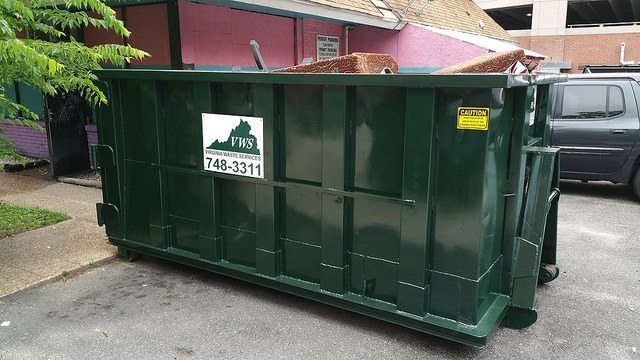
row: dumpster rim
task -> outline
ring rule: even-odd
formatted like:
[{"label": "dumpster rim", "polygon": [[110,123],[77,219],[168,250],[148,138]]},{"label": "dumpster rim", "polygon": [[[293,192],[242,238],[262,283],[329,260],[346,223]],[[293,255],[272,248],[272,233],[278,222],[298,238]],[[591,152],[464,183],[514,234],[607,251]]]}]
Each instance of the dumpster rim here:
[{"label": "dumpster rim", "polygon": [[329,85],[340,86],[391,86],[414,87],[443,88],[509,88],[548,84],[567,81],[567,76],[555,74],[535,75],[518,75],[494,73],[480,74],[460,74],[442,75],[420,74],[324,74],[288,73],[234,72],[191,70],[112,69],[102,69],[94,72],[101,79],[111,79],[120,80],[125,79],[177,81],[212,82],[229,82],[273,84]]}]

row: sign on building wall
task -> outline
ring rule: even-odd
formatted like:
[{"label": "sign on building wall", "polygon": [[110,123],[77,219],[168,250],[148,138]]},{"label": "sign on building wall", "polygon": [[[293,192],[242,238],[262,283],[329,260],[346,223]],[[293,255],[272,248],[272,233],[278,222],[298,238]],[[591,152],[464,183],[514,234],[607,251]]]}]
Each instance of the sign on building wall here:
[{"label": "sign on building wall", "polygon": [[339,37],[322,35],[317,35],[317,61],[325,60],[333,58],[339,56]]}]

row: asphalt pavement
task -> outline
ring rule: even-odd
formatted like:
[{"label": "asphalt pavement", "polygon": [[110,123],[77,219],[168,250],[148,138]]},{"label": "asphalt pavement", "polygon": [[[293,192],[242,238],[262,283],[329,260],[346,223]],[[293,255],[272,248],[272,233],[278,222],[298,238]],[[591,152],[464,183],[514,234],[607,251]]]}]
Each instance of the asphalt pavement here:
[{"label": "asphalt pavement", "polygon": [[522,330],[499,328],[487,348],[478,350],[335,308],[217,275],[160,260],[146,258],[132,263],[116,261],[61,281],[44,284],[0,299],[0,359],[104,359],[119,358],[142,359],[205,359],[226,358],[249,359],[447,359],[464,358],[499,359],[640,359],[640,205],[628,187],[622,185],[563,182],[559,226],[559,255],[560,277],[552,283],[539,287],[539,319],[533,326]]}]

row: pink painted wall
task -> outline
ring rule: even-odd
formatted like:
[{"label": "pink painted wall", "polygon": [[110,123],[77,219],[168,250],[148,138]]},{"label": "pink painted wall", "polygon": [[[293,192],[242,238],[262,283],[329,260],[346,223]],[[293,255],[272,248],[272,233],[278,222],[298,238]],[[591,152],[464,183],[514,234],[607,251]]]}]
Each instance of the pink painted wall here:
[{"label": "pink painted wall", "polygon": [[[338,23],[309,19],[298,19],[252,12],[205,4],[194,3],[189,0],[179,0],[180,27],[183,63],[202,68],[210,67],[227,69],[233,67],[252,68],[256,66],[249,47],[249,41],[253,39],[258,41],[264,59],[269,67],[284,67],[297,64],[307,57],[317,59],[316,35],[336,36],[340,38],[340,56],[345,54],[344,26]],[[433,32],[422,27],[408,24],[400,31],[388,30],[366,26],[356,26],[349,34],[349,52],[365,52],[388,53],[395,57],[401,69],[432,68],[441,68],[484,54],[489,51],[484,48]],[[152,57],[142,62],[136,62],[132,65],[170,65],[167,14],[165,4],[131,6],[125,9],[126,26],[132,33],[128,43],[151,53]],[[88,45],[110,42],[119,42],[117,37],[103,31],[90,28],[85,31],[85,39]],[[120,16],[123,10],[117,9]]]},{"label": "pink painted wall", "polygon": [[394,56],[400,68],[442,68],[487,53],[487,49],[443,35],[439,34],[418,26],[407,24],[401,31],[387,30],[365,26],[356,26],[349,34],[349,52],[365,52],[388,53]]},{"label": "pink painted wall", "polygon": [[[130,45],[150,53],[152,56],[142,61],[132,61],[132,66],[143,66],[148,65],[155,66],[159,65],[170,66],[170,56],[168,32],[168,24],[166,8],[165,4],[155,4],[153,5],[142,5],[116,9],[118,19],[122,19],[122,13],[126,11],[125,18],[126,18],[125,25],[132,34],[127,41]],[[88,46],[110,43],[123,44],[123,39],[115,35],[112,31],[108,31],[91,27],[87,27],[84,34],[85,42]]]},{"label": "pink painted wall", "polygon": [[294,65],[295,61],[294,40],[294,19],[239,10],[210,5],[193,3],[186,0],[180,0],[179,6],[182,52],[183,62],[200,66],[225,66],[256,67],[249,45],[250,40],[255,40],[260,44],[260,48],[263,58],[269,67],[284,67]]},{"label": "pink painted wall", "polygon": [[[117,36],[114,32],[96,28],[91,26],[85,27],[84,36],[84,41],[87,46],[93,46],[97,45],[110,43],[115,44],[123,44],[123,40]],[[122,20],[122,8],[115,8],[116,16],[119,20]]]},{"label": "pink painted wall", "polygon": [[141,49],[151,54],[151,57],[142,61],[132,61],[132,66],[141,65],[161,65],[170,66],[171,62],[169,44],[168,20],[167,15],[166,5],[162,4],[156,4],[152,5],[134,6],[126,8],[126,28],[132,32],[128,42],[131,46]]},{"label": "pink painted wall", "polygon": [[340,38],[340,55],[344,55],[343,28],[342,24],[310,19],[299,19],[263,14],[204,4],[193,3],[188,0],[181,0],[179,4],[181,40],[182,46],[183,62],[208,67],[256,67],[248,45],[250,40],[255,39],[260,45],[260,50],[267,65],[271,67],[283,67],[297,64],[307,57],[317,59],[316,35],[336,36]]}]

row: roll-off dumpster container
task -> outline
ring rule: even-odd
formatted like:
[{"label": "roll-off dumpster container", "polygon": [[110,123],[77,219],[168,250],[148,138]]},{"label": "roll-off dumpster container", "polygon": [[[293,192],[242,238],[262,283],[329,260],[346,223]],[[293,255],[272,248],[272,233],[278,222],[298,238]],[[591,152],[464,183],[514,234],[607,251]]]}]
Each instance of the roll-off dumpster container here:
[{"label": "roll-off dumpster container", "polygon": [[99,224],[104,224],[110,241],[123,253],[139,252],[246,280],[480,348],[499,324],[520,328],[534,323],[537,316],[536,284],[554,278],[558,185],[558,150],[549,147],[549,84],[563,79],[557,76],[467,75],[379,75],[224,73],[189,71],[108,70],[99,72],[110,104],[97,110],[99,145],[94,146],[95,163],[101,170],[104,201],[97,206]]}]

